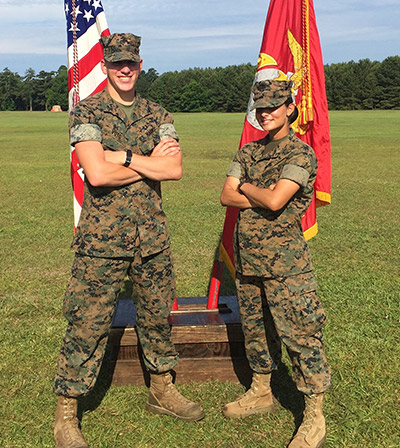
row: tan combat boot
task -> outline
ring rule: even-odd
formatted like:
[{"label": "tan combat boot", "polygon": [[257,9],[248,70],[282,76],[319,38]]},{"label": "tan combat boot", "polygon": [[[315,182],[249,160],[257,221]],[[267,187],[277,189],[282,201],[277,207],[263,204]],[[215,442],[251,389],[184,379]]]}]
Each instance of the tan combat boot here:
[{"label": "tan combat boot", "polygon": [[253,377],[251,386],[249,390],[235,401],[227,404],[223,407],[223,412],[226,417],[233,418],[237,418],[246,417],[255,414],[260,414],[276,412],[276,411],[273,401],[273,397],[270,385],[271,374],[265,374],[253,373]]},{"label": "tan combat boot", "polygon": [[318,394],[305,395],[305,409],[303,417],[303,421],[291,443],[288,446],[288,448],[318,448],[322,446],[325,441],[326,436],[325,419],[322,411],[323,393]]},{"label": "tan combat boot", "polygon": [[151,412],[157,414],[165,414],[173,416],[182,420],[191,421],[203,419],[205,415],[203,410],[200,405],[190,401],[179,393],[172,381],[172,376],[169,372],[162,374],[151,374],[151,381],[148,399],[146,405],[146,409]]},{"label": "tan combat boot", "polygon": [[85,441],[80,430],[77,415],[77,399],[63,396],[59,396],[56,411],[56,418],[54,430],[54,436],[57,448],[88,448],[88,445]]}]

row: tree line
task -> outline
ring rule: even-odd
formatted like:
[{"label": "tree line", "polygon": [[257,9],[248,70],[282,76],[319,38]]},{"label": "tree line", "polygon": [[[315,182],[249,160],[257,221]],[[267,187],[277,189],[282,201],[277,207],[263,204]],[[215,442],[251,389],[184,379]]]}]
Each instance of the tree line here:
[{"label": "tree line", "polygon": [[6,68],[0,73],[0,110],[27,110],[31,111],[36,110],[48,110],[54,105],[60,105],[63,110],[68,110],[68,90],[67,81],[68,75],[66,66],[63,65],[56,71],[47,72],[43,70],[37,73],[31,68],[27,69],[24,76],[15,73]]},{"label": "tree line", "polygon": [[[257,67],[249,63],[234,66],[211,68],[196,68],[180,71],[167,72],[159,75],[154,68],[141,72],[136,86],[139,94],[162,105],[171,112],[246,112],[250,90]],[[400,56],[391,56],[380,62],[367,59],[327,65],[324,66],[328,106],[332,110],[400,109]],[[56,71],[48,72],[42,70],[37,75],[31,67],[22,76],[5,68],[0,74],[0,110],[49,110],[55,104],[60,105],[63,110],[68,110],[67,67],[63,65]]]},{"label": "tree line", "polygon": [[364,59],[357,62],[352,61],[344,63],[333,64],[325,66],[325,79],[328,103],[329,110],[360,110],[383,109],[400,109],[400,56],[391,56],[380,62]]}]

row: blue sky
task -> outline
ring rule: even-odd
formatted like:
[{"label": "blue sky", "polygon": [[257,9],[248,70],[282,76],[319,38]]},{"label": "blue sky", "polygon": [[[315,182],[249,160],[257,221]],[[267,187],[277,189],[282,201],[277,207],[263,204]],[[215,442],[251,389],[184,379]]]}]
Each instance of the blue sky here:
[{"label": "blue sky", "polygon": [[[196,67],[211,67],[233,65],[250,62],[256,64],[261,42],[269,0],[253,0],[249,2],[237,0],[102,0],[111,32],[130,32],[142,36],[141,54],[144,60],[144,70],[153,67],[160,73]],[[367,58],[381,61],[387,57],[400,54],[400,0],[314,0],[314,4],[324,60],[327,64]],[[1,33],[0,38],[0,72],[6,67],[22,75],[29,66],[37,72],[41,70],[57,70],[59,66],[66,63],[66,31],[63,0],[0,0]]]}]

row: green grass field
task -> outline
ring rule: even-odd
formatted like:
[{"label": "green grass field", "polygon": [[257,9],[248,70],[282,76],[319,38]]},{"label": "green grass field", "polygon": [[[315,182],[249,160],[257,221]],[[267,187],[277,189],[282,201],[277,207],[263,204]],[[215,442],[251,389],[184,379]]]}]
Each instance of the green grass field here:
[{"label": "green grass field", "polygon": [[[326,397],[325,406],[328,430],[327,448],[400,447],[400,342],[399,221],[400,111],[331,112],[333,178],[332,205],[318,210],[319,233],[310,243],[321,296],[329,319],[325,332],[326,348],[333,371],[334,385]],[[73,255],[69,247],[73,235],[72,196],[69,174],[67,114],[0,112],[1,207],[0,350],[0,446],[6,448],[44,448],[53,446],[52,432],[55,404],[52,385],[57,355],[65,325],[61,312],[62,301]],[[207,416],[201,423],[186,423],[146,413],[143,408],[148,394],[145,387],[110,387],[102,402],[88,401],[82,422],[83,431],[92,448],[232,448],[285,447],[292,435],[299,417],[294,395],[281,396],[278,414],[264,417],[254,416],[242,421],[227,421],[221,414],[221,406],[244,390],[239,384],[213,382],[181,386],[188,396],[203,403]],[[243,114],[177,114],[176,123],[184,153],[184,176],[181,181],[164,183],[164,204],[169,220],[177,272],[179,296],[202,296],[207,294],[210,270],[223,225],[225,210],[218,204],[226,170],[237,148],[243,123]]]}]

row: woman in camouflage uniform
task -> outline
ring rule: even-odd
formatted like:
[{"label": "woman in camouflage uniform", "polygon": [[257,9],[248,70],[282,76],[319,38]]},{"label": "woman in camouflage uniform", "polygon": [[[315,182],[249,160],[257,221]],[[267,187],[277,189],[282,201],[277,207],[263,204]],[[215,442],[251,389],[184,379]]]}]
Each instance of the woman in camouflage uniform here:
[{"label": "woman in camouflage uniform", "polygon": [[268,134],[265,138],[249,143],[238,151],[228,171],[221,197],[221,205],[240,208],[235,230],[234,243],[237,293],[245,339],[246,354],[253,372],[253,381],[250,389],[236,401],[225,405],[223,412],[227,417],[234,418],[275,411],[270,386],[271,372],[276,369],[281,356],[281,340],[285,345],[292,361],[293,375],[297,388],[305,395],[305,411],[302,424],[290,444],[289,448],[320,447],[325,439],[325,421],[322,411],[323,392],[331,385],[330,370],[326,360],[323,344],[322,328],[326,319],[321,303],[318,298],[308,246],[304,238],[301,226],[301,218],[312,201],[317,162],[313,149],[296,137],[290,125],[297,117],[297,109],[292,99],[290,81],[257,81],[252,88],[257,121]]}]

